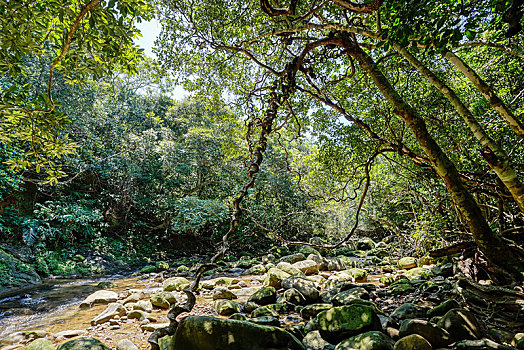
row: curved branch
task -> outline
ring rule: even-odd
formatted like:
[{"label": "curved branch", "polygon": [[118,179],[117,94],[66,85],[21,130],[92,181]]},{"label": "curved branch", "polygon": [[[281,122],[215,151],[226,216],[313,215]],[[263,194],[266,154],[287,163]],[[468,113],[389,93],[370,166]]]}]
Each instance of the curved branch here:
[{"label": "curved branch", "polygon": [[260,4],[261,10],[267,14],[271,17],[277,16],[294,15],[296,10],[296,6],[298,2],[298,0],[291,0],[290,4],[288,8],[278,8],[274,7],[270,4],[270,0],[260,0]]},{"label": "curved branch", "polygon": [[358,13],[368,13],[368,14],[376,12],[379,8],[383,2],[383,0],[373,0],[367,4],[363,4],[355,3],[351,1],[341,0],[330,0],[333,2],[343,8],[351,12]]}]

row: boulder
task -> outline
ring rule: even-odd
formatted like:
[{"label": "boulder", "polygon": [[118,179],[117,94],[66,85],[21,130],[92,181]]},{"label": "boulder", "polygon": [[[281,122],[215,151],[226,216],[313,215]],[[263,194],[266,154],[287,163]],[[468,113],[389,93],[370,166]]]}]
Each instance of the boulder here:
[{"label": "boulder", "polygon": [[65,330],[67,331],[63,331],[56,333],[53,335],[55,339],[64,338],[70,338],[82,335],[85,333],[85,330]]},{"label": "boulder", "polygon": [[428,317],[441,316],[443,316],[445,313],[454,308],[458,308],[460,307],[459,303],[455,300],[453,299],[449,299],[451,300],[447,300],[441,304],[431,309],[427,312]]},{"label": "boulder", "polygon": [[34,269],[28,264],[18,259],[14,256],[0,248],[0,260],[2,263],[2,274],[3,272],[2,282],[0,285],[0,294],[10,289],[28,285],[41,284],[41,279]]},{"label": "boulder", "polygon": [[98,288],[103,289],[110,289],[116,287],[116,284],[112,281],[102,281],[97,284],[97,286]]},{"label": "boulder", "polygon": [[213,300],[222,299],[226,299],[230,300],[238,298],[237,297],[235,294],[225,287],[218,287],[213,290]]},{"label": "boulder", "polygon": [[363,350],[393,350],[394,345],[394,341],[387,336],[383,333],[379,331],[369,331],[349,338],[343,341],[336,346],[334,350],[352,350],[356,349]]},{"label": "boulder", "polygon": [[328,263],[327,269],[330,271],[339,271],[344,269],[346,265],[344,261],[342,259],[338,258],[330,258],[332,259],[327,259],[327,265]]},{"label": "boulder", "polygon": [[151,295],[150,297],[150,301],[153,306],[166,309],[170,308],[171,304],[175,303],[176,302],[176,298],[175,297],[172,293],[169,292],[165,292],[161,291],[163,292],[158,292]]},{"label": "boulder", "polygon": [[332,304],[324,303],[320,303],[322,304],[311,304],[306,306],[300,310],[300,314],[304,319],[308,319],[316,317],[320,312],[328,310],[334,307],[333,306]]},{"label": "boulder", "polygon": [[238,313],[242,311],[242,306],[238,303],[230,300],[224,299],[219,299],[214,301],[214,307],[219,315],[224,316],[231,315],[235,313]]},{"label": "boulder", "polygon": [[163,290],[166,291],[181,291],[189,287],[191,283],[190,281],[183,277],[173,277],[166,280],[163,285]]},{"label": "boulder", "polygon": [[368,275],[366,270],[358,268],[352,268],[345,271],[354,279],[355,282],[362,283],[367,281],[367,275]]},{"label": "boulder", "polygon": [[270,326],[280,326],[280,322],[278,318],[278,317],[271,316],[267,315],[268,316],[262,316],[249,318],[248,321],[256,324]]},{"label": "boulder", "polygon": [[167,350],[182,349],[205,350],[227,349],[230,350],[261,350],[265,349],[282,350],[301,350],[305,349],[299,340],[289,333],[278,327],[266,326],[255,324],[251,322],[217,318],[206,316],[189,316],[181,320],[171,343]]},{"label": "boulder", "polygon": [[457,308],[449,310],[438,322],[437,325],[449,332],[452,342],[463,340],[474,340],[482,338],[482,326],[470,311],[463,309]]},{"label": "boulder", "polygon": [[86,338],[82,338],[74,339],[60,345],[57,350],[111,350],[110,348],[97,339],[85,337]]},{"label": "boulder", "polygon": [[358,250],[370,250],[375,248],[375,242],[370,238],[364,237],[357,241],[355,247]]},{"label": "boulder", "polygon": [[302,342],[307,350],[333,350],[335,347],[331,344],[325,341],[321,336],[319,331],[314,331],[307,333]]},{"label": "boulder", "polygon": [[306,275],[310,275],[315,274],[319,272],[319,267],[317,263],[315,261],[306,259],[295,263],[292,266],[296,268],[302,272]]},{"label": "boulder", "polygon": [[290,288],[290,289],[285,290],[283,294],[278,298],[278,302],[281,303],[289,303],[295,305],[301,305],[305,304],[306,300],[306,299],[298,290],[294,288]]},{"label": "boulder", "polygon": [[403,321],[399,331],[399,337],[404,337],[413,334],[417,334],[423,337],[435,348],[441,348],[446,346],[451,343],[449,333],[445,330],[435,324],[429,322],[425,320],[413,319]]},{"label": "boulder", "polygon": [[319,297],[319,286],[315,283],[305,278],[301,277],[292,276],[282,281],[282,288],[287,289],[294,288],[300,292],[306,299],[310,301],[316,301]]},{"label": "boulder", "polygon": [[426,339],[421,336],[416,334],[413,334],[402,338],[397,341],[394,346],[394,350],[431,350],[433,349],[430,343]]},{"label": "boulder", "polygon": [[416,279],[428,274],[429,270],[426,269],[421,267],[415,267],[402,272],[402,276],[403,275],[407,277],[411,280],[412,279]]},{"label": "boulder", "polygon": [[89,308],[94,305],[97,304],[107,304],[112,303],[118,300],[118,295],[116,292],[107,290],[99,290],[90,295],[80,304],[80,308]]},{"label": "boulder", "polygon": [[118,341],[116,345],[116,350],[139,350],[139,348],[133,343],[130,340],[126,339],[122,339]]},{"label": "boulder", "polygon": [[369,300],[370,296],[366,289],[360,287],[356,287],[345,291],[343,291],[337,294],[331,299],[331,303],[336,306],[347,305],[351,304],[351,300],[356,299],[360,299]]},{"label": "boulder", "polygon": [[264,280],[264,284],[279,289],[282,287],[282,281],[291,276],[291,275],[277,268],[273,268],[269,269]]},{"label": "boulder", "polygon": [[426,318],[428,307],[418,305],[410,303],[407,303],[400,306],[394,310],[390,317],[394,322],[398,323],[402,320],[409,319],[422,319]]},{"label": "boulder", "polygon": [[268,316],[277,317],[279,316],[278,312],[275,311],[265,306],[262,306],[252,311],[251,316],[253,318],[259,317],[262,316]]},{"label": "boulder", "polygon": [[417,262],[416,258],[412,257],[405,257],[398,260],[397,265],[399,269],[409,269],[417,267]]},{"label": "boulder", "polygon": [[153,307],[151,301],[147,300],[141,300],[139,301],[133,305],[133,309],[136,310],[141,310],[147,312],[151,312]]},{"label": "boulder", "polygon": [[348,337],[368,331],[381,330],[382,328],[380,321],[373,308],[368,306],[357,304],[337,307],[319,313],[316,317],[316,321],[318,325],[318,329],[323,338],[329,342],[336,343]]},{"label": "boulder", "polygon": [[155,265],[158,271],[168,270],[170,266],[168,265],[170,264],[164,261],[159,261],[155,263]]},{"label": "boulder", "polygon": [[295,267],[291,264],[287,262],[281,262],[277,264],[277,268],[287,273],[292,276],[305,276],[305,274],[297,268]]},{"label": "boulder", "polygon": [[258,264],[251,267],[247,270],[246,274],[251,275],[262,275],[267,272],[266,266],[265,266],[261,264]]},{"label": "boulder", "polygon": [[280,260],[280,262],[285,262],[291,264],[293,264],[299,261],[302,261],[306,259],[305,255],[302,253],[301,253],[290,254],[292,255],[283,256]]},{"label": "boulder", "polygon": [[147,274],[152,273],[157,271],[157,270],[156,266],[152,265],[148,265],[141,268],[140,273],[145,274]]},{"label": "boulder", "polygon": [[49,340],[45,338],[40,338],[31,342],[27,345],[26,345],[24,349],[27,350],[55,350],[55,345]]},{"label": "boulder", "polygon": [[270,286],[266,286],[259,289],[259,290],[249,297],[248,301],[254,302],[259,305],[265,305],[274,303],[276,300],[276,290],[274,287]]},{"label": "boulder", "polygon": [[327,259],[319,255],[313,254],[309,254],[311,255],[308,255],[306,260],[311,260],[315,262],[318,266],[320,271],[323,271],[328,269],[328,263]]},{"label": "boulder", "polygon": [[136,319],[140,321],[147,319],[150,315],[147,313],[141,310],[134,310],[127,312],[127,314],[126,314],[129,319]]},{"label": "boulder", "polygon": [[45,337],[48,333],[44,330],[36,330],[34,331],[20,331],[9,334],[8,336],[3,339],[3,342],[8,344],[12,344],[21,342],[25,342],[32,339],[36,339]]},{"label": "boulder", "polygon": [[90,324],[94,325],[101,324],[106,322],[113,318],[115,316],[122,316],[126,314],[126,310],[124,306],[122,304],[118,303],[110,303],[104,311],[93,319]]}]

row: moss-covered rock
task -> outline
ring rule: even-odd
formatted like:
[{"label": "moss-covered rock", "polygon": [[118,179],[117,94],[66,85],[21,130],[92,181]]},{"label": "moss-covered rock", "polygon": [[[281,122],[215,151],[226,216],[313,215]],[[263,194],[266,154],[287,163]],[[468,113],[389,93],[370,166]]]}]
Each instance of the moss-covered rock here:
[{"label": "moss-covered rock", "polygon": [[411,335],[407,336],[400,339],[395,343],[394,350],[431,350],[433,349],[430,343],[426,339],[421,336],[416,334]]},{"label": "moss-covered rock", "polygon": [[55,345],[49,340],[45,338],[39,338],[26,345],[24,349],[27,350],[53,350],[55,349]]},{"label": "moss-covered rock", "polygon": [[214,301],[214,307],[215,309],[219,315],[224,316],[231,315],[235,313],[240,313],[242,310],[242,306],[238,303],[231,300],[223,299],[219,299]]},{"label": "moss-covered rock", "polygon": [[352,350],[356,349],[363,350],[393,350],[394,345],[394,341],[382,332],[378,331],[369,331],[349,338],[343,341],[336,346],[334,350]]},{"label": "moss-covered rock", "polygon": [[82,338],[74,339],[60,345],[57,350],[110,350],[110,348],[97,339],[91,338]]},{"label": "moss-covered rock", "polygon": [[158,261],[157,263],[156,261],[155,267],[156,267],[158,271],[168,270],[170,266],[168,265],[170,264],[164,261]]},{"label": "moss-covered rock", "polygon": [[152,305],[159,308],[163,308],[165,309],[170,308],[171,304],[176,302],[176,298],[175,297],[172,293],[162,291],[164,292],[159,292],[155,293],[150,296],[150,301]]},{"label": "moss-covered rock", "polygon": [[264,284],[279,289],[282,287],[282,281],[291,276],[291,275],[277,268],[273,268],[269,269],[264,280]]},{"label": "moss-covered rock", "polygon": [[140,271],[140,273],[145,274],[156,272],[157,270],[156,266],[152,265],[146,265],[148,266],[144,266]]},{"label": "moss-covered rock", "polygon": [[351,304],[351,300],[356,299],[364,299],[366,300],[370,298],[368,291],[360,287],[356,287],[336,294],[331,300],[331,303],[336,306],[347,305]]},{"label": "moss-covered rock", "polygon": [[412,257],[405,257],[398,260],[397,265],[399,269],[409,269],[417,267],[417,262],[416,258]]},{"label": "moss-covered rock", "polygon": [[337,343],[348,337],[368,331],[378,330],[382,329],[379,319],[372,307],[357,304],[337,307],[319,313],[316,317],[318,328],[323,338],[332,343]]},{"label": "moss-covered rock", "polygon": [[181,291],[186,288],[190,286],[191,282],[190,281],[183,277],[173,277],[164,281],[163,288],[164,291]]},{"label": "moss-covered rock", "polygon": [[0,248],[0,293],[1,293],[9,289],[16,288],[27,285],[39,284],[41,283],[41,279],[34,269],[28,264],[23,262]]},{"label": "moss-covered rock", "polygon": [[265,305],[274,303],[276,300],[276,290],[274,287],[270,286],[266,286],[261,288],[252,295],[250,297],[248,300],[249,301],[257,303],[259,305]]}]

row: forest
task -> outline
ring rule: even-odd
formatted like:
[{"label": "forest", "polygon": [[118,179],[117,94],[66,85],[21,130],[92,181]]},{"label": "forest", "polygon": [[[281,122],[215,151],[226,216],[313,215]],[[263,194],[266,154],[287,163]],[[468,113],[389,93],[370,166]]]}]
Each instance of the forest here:
[{"label": "forest", "polygon": [[[5,350],[164,349],[306,349],[310,350],[524,349],[524,0],[307,0],[162,0],[0,0],[0,348]],[[147,55],[138,38],[154,40],[153,55]],[[161,27],[158,36],[140,28],[153,21]]]}]

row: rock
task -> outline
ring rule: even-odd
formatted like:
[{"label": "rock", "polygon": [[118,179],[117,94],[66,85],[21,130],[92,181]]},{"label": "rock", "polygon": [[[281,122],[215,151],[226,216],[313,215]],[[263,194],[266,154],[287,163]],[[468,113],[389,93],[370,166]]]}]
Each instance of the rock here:
[{"label": "rock", "polygon": [[472,313],[464,309],[457,308],[449,310],[438,322],[437,325],[449,332],[452,342],[463,340],[474,340],[482,338],[482,327]]},{"label": "rock", "polygon": [[425,320],[413,319],[403,321],[399,331],[399,337],[404,337],[413,334],[417,334],[423,337],[435,348],[441,348],[446,346],[451,343],[449,333],[445,330],[438,326]]},{"label": "rock", "polygon": [[259,305],[265,305],[274,303],[276,300],[276,290],[274,287],[270,286],[266,286],[261,288],[256,292],[247,300],[253,302],[254,302]]},{"label": "rock", "polygon": [[363,350],[393,350],[394,345],[394,341],[387,336],[383,333],[378,331],[370,331],[349,338],[343,341],[336,346],[334,350],[352,350],[356,349]]},{"label": "rock", "polygon": [[107,304],[115,302],[118,298],[118,294],[116,292],[107,290],[100,290],[90,295],[80,304],[80,308],[89,308],[94,305],[97,304]]},{"label": "rock", "polygon": [[4,340],[2,341],[8,344],[12,344],[27,341],[31,339],[36,339],[45,337],[48,333],[44,330],[36,330],[34,331],[20,331],[9,334]]},{"label": "rock", "polygon": [[311,304],[306,306],[300,310],[300,312],[301,316],[305,319],[313,318],[317,316],[320,312],[333,308],[333,304],[324,303],[326,304]]},{"label": "rock", "polygon": [[273,268],[269,269],[264,280],[264,284],[279,289],[282,287],[282,281],[291,276],[291,275],[277,268]]},{"label": "rock", "polygon": [[225,287],[218,287],[213,290],[213,300],[222,299],[230,299],[228,300],[236,299],[237,297],[235,294]]},{"label": "rock", "polygon": [[392,294],[399,295],[410,293],[415,291],[415,289],[411,284],[408,279],[404,278],[400,280],[395,282],[388,287],[388,294]]},{"label": "rock", "polygon": [[399,269],[409,269],[417,267],[417,261],[415,258],[411,257],[405,257],[398,260],[397,265]]},{"label": "rock", "polygon": [[124,306],[122,304],[118,303],[110,303],[104,311],[93,319],[91,322],[92,325],[95,325],[104,323],[108,321],[112,318],[117,315],[122,316],[126,314],[126,310]]},{"label": "rock", "polygon": [[126,316],[130,319],[137,319],[140,321],[141,321],[148,318],[150,315],[147,313],[141,310],[133,310],[128,312],[127,312]]},{"label": "rock", "polygon": [[147,274],[152,273],[157,271],[157,270],[156,266],[152,265],[148,265],[141,268],[140,273],[145,274]]},{"label": "rock", "polygon": [[377,330],[381,330],[382,328],[380,321],[373,308],[363,305],[354,305],[335,307],[329,310],[320,312],[316,317],[316,321],[318,325],[318,329],[323,338],[328,341],[334,343],[338,342],[348,337],[368,331]]},{"label": "rock", "polygon": [[97,286],[98,288],[103,289],[110,289],[116,287],[116,284],[114,282],[110,281],[102,281],[97,284]]},{"label": "rock", "polygon": [[293,264],[292,266],[296,268],[302,272],[306,275],[310,275],[315,274],[319,272],[319,267],[317,263],[315,261],[305,259],[307,260],[300,261]]},{"label": "rock", "polygon": [[421,335],[413,334],[402,338],[397,341],[394,346],[394,350],[431,350],[433,349],[430,343],[425,339]]},{"label": "rock", "polygon": [[62,338],[70,338],[82,335],[85,333],[85,330],[65,330],[67,331],[63,331],[56,333],[53,335],[55,339]]},{"label": "rock", "polygon": [[422,319],[426,318],[428,307],[421,306],[411,303],[407,303],[400,306],[394,310],[390,317],[394,322],[399,323],[399,321],[407,319],[416,319],[414,318]]},{"label": "rock", "polygon": [[384,276],[379,279],[379,282],[387,286],[388,286],[394,282],[394,278],[391,276]]},{"label": "rock", "polygon": [[294,305],[301,305],[305,304],[306,300],[306,299],[298,290],[294,288],[290,288],[290,289],[285,290],[283,294],[278,298],[278,302],[281,303],[290,303]]},{"label": "rock", "polygon": [[323,257],[319,255],[313,254],[309,254],[311,255],[308,255],[306,260],[311,260],[315,262],[318,266],[320,271],[323,271],[328,269],[328,261]]},{"label": "rock", "polygon": [[277,303],[273,304],[270,304],[265,306],[265,307],[278,313],[281,314],[287,313],[292,311],[296,308],[291,304]]},{"label": "rock", "polygon": [[262,316],[266,316],[279,317],[278,312],[272,310],[265,306],[263,306],[256,309],[251,313],[251,317],[254,318]]},{"label": "rock", "polygon": [[258,317],[253,317],[248,319],[248,321],[257,324],[261,325],[274,326],[279,326],[280,324],[278,317],[270,316],[260,316]]},{"label": "rock", "polygon": [[171,304],[175,303],[176,299],[172,293],[168,292],[159,292],[152,294],[150,297],[150,301],[152,305],[160,308],[164,308],[165,309],[170,308]]},{"label": "rock", "polygon": [[357,287],[338,293],[331,299],[331,303],[336,306],[347,305],[351,304],[351,300],[356,299],[362,299],[366,300],[370,298],[369,293],[363,288]]},{"label": "rock", "polygon": [[141,300],[139,301],[133,305],[133,309],[136,310],[141,310],[147,312],[151,312],[153,308],[153,307],[152,303],[148,300]]},{"label": "rock", "polygon": [[319,297],[318,285],[315,283],[305,278],[301,277],[292,276],[282,281],[282,287],[286,289],[294,288],[300,292],[307,300],[312,301],[316,301]]},{"label": "rock", "polygon": [[259,325],[251,322],[217,318],[206,316],[189,316],[181,320],[172,341],[172,345],[169,349],[183,349],[206,350],[226,349],[231,350],[261,350],[265,349],[282,350],[300,350],[305,349],[301,343],[294,336],[280,328],[276,327]]},{"label": "rock", "polygon": [[140,328],[145,331],[153,332],[158,329],[170,327],[168,326],[171,324],[167,323],[149,323],[149,322],[147,319],[147,321],[148,323],[143,323],[145,320],[141,322],[141,324]]},{"label": "rock", "polygon": [[185,273],[189,272],[190,269],[186,266],[185,265],[181,265],[177,267],[176,272],[180,274],[181,273]]},{"label": "rock", "polygon": [[134,343],[127,339],[122,339],[118,341],[116,345],[116,350],[137,350],[139,349]]},{"label": "rock", "polygon": [[214,307],[218,314],[222,316],[232,315],[232,314],[241,312],[242,310],[242,306],[238,303],[230,300],[224,299],[219,299],[214,301]]},{"label": "rock", "polygon": [[190,281],[183,277],[173,277],[166,280],[163,285],[163,290],[166,291],[181,291],[186,288],[190,286]]},{"label": "rock", "polygon": [[139,301],[141,297],[140,294],[136,293],[132,293],[124,299],[123,303],[124,305],[128,303],[135,303]]},{"label": "rock", "polygon": [[27,345],[26,345],[24,349],[27,350],[53,350],[55,349],[55,345],[49,340],[44,338],[40,338],[31,342]]},{"label": "rock", "polygon": [[0,285],[0,294],[12,288],[18,288],[27,285],[41,284],[41,279],[35,270],[28,264],[16,258],[12,255],[4,250],[0,249],[0,260],[2,263],[2,282]]},{"label": "rock", "polygon": [[168,263],[164,261],[158,261],[157,263],[156,261],[155,267],[156,267],[158,271],[168,270],[169,268],[169,263]]},{"label": "rock", "polygon": [[292,276],[305,276],[305,274],[297,268],[295,267],[289,263],[285,262],[281,262],[277,264],[277,268],[287,273]]},{"label": "rock", "polygon": [[443,315],[450,310],[454,308],[458,308],[460,307],[459,303],[455,300],[454,299],[450,299],[439,305],[431,309],[427,312],[428,317],[441,316]]},{"label": "rock", "polygon": [[332,259],[327,259],[327,263],[328,265],[327,269],[330,271],[339,271],[344,269],[346,265],[345,264],[343,260],[339,258],[330,258]]},{"label": "rock", "polygon": [[258,264],[251,267],[247,270],[246,274],[251,275],[263,275],[267,270],[265,266],[261,264]]},{"label": "rock", "polygon": [[421,267],[414,267],[416,268],[412,268],[406,271],[403,271],[402,274],[403,275],[407,277],[411,280],[412,279],[416,279],[428,274],[429,270],[426,269]]},{"label": "rock", "polygon": [[365,237],[366,238],[361,238],[360,240],[356,242],[355,248],[358,250],[370,250],[375,248],[375,243],[372,239]]},{"label": "rock", "polygon": [[499,344],[491,340],[487,339],[481,339],[479,340],[465,340],[454,343],[454,349],[475,350],[511,350],[515,348],[508,346]]},{"label": "rock", "polygon": [[235,320],[239,320],[243,321],[248,319],[247,315],[243,313],[235,313],[231,315],[229,319]]},{"label": "rock", "polygon": [[515,334],[511,342],[511,345],[515,346],[518,349],[524,349],[524,333],[519,333]]},{"label": "rock", "polygon": [[249,301],[244,304],[244,312],[249,313],[250,313],[254,310],[259,307],[259,305],[253,302]]},{"label": "rock", "polygon": [[305,254],[303,255],[306,256],[311,255],[315,255],[320,256],[321,255],[319,251],[316,249],[312,247],[308,246],[304,246],[300,248],[299,253]]},{"label": "rock", "polygon": [[358,268],[353,268],[345,271],[356,281],[354,282],[362,283],[367,281],[367,275],[368,275],[366,270]]},{"label": "rock", "polygon": [[302,253],[295,253],[295,254],[284,256],[281,259],[280,257],[280,262],[285,262],[291,264],[293,264],[299,261],[302,261],[306,259],[304,254]]},{"label": "rock", "polygon": [[57,350],[111,350],[110,348],[98,340],[97,339],[85,337],[86,338],[82,338],[74,339],[60,345]]},{"label": "rock", "polygon": [[272,263],[276,261],[276,256],[270,253],[268,254],[263,256],[262,258],[262,262],[263,264]]},{"label": "rock", "polygon": [[308,333],[307,333],[302,342],[306,349],[309,350],[333,350],[335,347],[331,344],[325,341],[321,336],[319,331],[313,331]]}]

